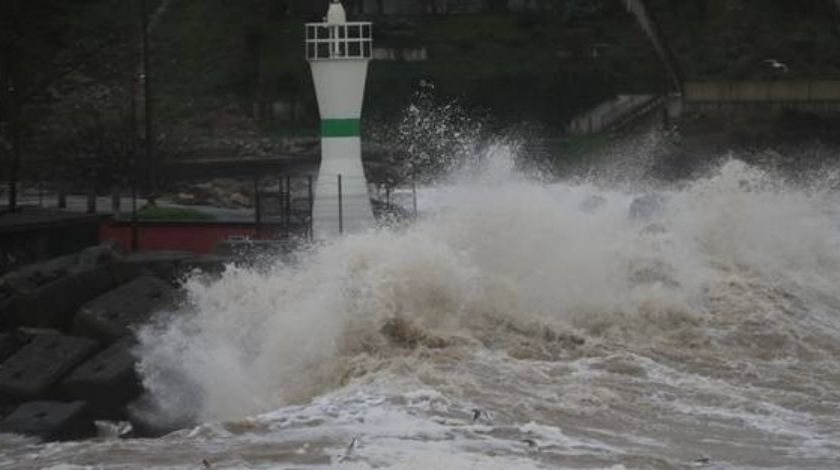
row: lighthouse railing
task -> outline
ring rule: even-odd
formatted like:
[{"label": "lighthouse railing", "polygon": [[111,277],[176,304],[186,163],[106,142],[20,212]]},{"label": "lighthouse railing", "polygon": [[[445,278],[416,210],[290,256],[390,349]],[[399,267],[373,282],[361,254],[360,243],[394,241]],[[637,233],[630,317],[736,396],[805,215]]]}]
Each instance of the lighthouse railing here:
[{"label": "lighthouse railing", "polygon": [[306,23],[306,52],[308,60],[362,59],[370,59],[372,55],[372,24],[368,22],[350,22],[340,24],[318,23]]}]

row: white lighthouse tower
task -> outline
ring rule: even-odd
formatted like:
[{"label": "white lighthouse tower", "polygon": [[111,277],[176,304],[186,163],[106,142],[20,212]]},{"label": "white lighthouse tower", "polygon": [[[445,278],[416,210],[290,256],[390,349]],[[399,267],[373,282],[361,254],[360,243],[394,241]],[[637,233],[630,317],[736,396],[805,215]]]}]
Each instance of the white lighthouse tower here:
[{"label": "white lighthouse tower", "polygon": [[313,75],[321,117],[321,163],[315,190],[313,213],[313,234],[316,239],[327,239],[343,233],[359,232],[375,226],[361,156],[360,121],[368,64],[372,53],[372,27],[370,22],[347,22],[345,11],[339,0],[332,0],[324,22],[306,24],[306,51]]}]

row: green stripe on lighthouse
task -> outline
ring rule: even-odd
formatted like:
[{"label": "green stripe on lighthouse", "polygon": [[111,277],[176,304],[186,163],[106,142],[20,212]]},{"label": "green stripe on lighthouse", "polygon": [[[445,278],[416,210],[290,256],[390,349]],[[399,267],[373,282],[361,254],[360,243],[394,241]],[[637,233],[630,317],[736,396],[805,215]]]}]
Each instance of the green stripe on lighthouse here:
[{"label": "green stripe on lighthouse", "polygon": [[347,137],[360,137],[360,119],[326,119],[321,121],[321,136],[326,138]]}]

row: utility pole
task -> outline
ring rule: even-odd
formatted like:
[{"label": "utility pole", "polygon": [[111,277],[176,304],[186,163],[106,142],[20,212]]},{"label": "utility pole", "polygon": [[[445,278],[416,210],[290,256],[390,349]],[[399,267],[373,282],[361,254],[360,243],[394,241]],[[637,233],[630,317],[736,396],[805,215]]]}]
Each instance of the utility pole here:
[{"label": "utility pole", "polygon": [[145,158],[148,169],[149,186],[149,190],[153,195],[157,190],[157,167],[154,155],[153,142],[153,123],[152,114],[153,110],[152,101],[152,89],[150,72],[148,22],[147,0],[140,0],[140,9],[142,45],[143,82],[144,98],[145,144]]}]

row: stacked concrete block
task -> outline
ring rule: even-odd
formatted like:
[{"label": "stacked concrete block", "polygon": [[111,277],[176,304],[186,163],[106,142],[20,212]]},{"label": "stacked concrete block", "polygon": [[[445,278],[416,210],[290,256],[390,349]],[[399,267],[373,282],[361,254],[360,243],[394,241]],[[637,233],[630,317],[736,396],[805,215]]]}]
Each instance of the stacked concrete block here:
[{"label": "stacked concrete block", "polygon": [[59,402],[37,401],[27,403],[18,407],[0,422],[0,432],[20,434],[38,437],[46,441],[77,439],[94,436],[96,431],[93,421],[89,419],[87,403],[81,402]]},{"label": "stacked concrete block", "polygon": [[155,311],[171,304],[174,293],[169,284],[159,279],[149,276],[142,276],[83,305],[76,316],[73,330],[75,334],[96,338],[106,341],[114,341],[131,333],[131,328],[148,320]]},{"label": "stacked concrete block", "polygon": [[32,288],[18,291],[14,298],[13,305],[13,323],[18,326],[35,327],[45,328],[50,327],[68,331],[73,322],[73,318],[76,312],[83,303],[114,288],[115,284],[109,272],[103,266],[79,271],[71,272],[50,283]]},{"label": "stacked concrete block", "polygon": [[100,419],[122,419],[126,417],[124,410],[125,406],[138,397],[141,391],[141,386],[135,368],[135,358],[132,350],[135,344],[131,338],[127,337],[115,343],[78,367],[68,376],[64,379],[62,386],[67,396],[73,399],[82,400],[95,404],[93,412],[94,417]]},{"label": "stacked concrete block", "polygon": [[55,394],[57,386],[65,375],[97,351],[98,343],[91,339],[51,334],[39,334],[0,364],[0,395],[11,401],[21,401],[44,398]]}]

